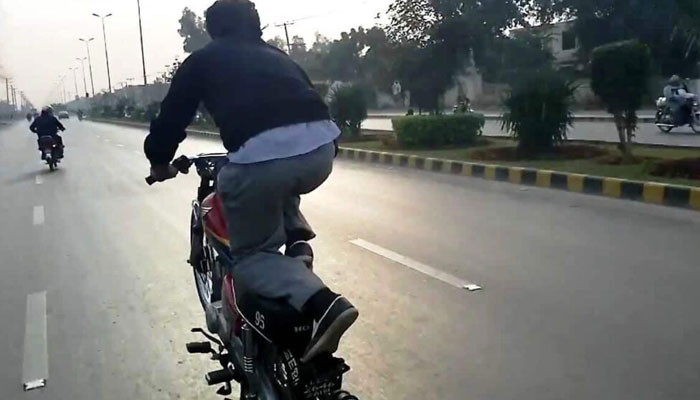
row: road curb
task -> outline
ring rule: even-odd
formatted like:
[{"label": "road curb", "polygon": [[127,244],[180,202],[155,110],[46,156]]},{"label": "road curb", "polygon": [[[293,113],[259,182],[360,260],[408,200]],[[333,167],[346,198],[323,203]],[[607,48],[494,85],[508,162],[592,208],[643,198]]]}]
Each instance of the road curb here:
[{"label": "road curb", "polygon": [[[614,116],[574,116],[573,119],[576,122],[614,122]],[[401,117],[401,115],[375,114],[368,115],[368,119],[393,119]],[[643,123],[653,123],[657,120],[652,116],[638,116],[638,122]],[[488,121],[498,121],[502,120],[502,115],[484,114],[485,119]]]},{"label": "road curb", "polygon": [[637,181],[536,169],[428,158],[397,153],[379,152],[341,147],[338,156],[347,159],[370,163],[397,166],[439,173],[479,178],[495,181],[567,191],[577,193],[607,197],[696,210],[700,212],[700,188],[651,182]]}]

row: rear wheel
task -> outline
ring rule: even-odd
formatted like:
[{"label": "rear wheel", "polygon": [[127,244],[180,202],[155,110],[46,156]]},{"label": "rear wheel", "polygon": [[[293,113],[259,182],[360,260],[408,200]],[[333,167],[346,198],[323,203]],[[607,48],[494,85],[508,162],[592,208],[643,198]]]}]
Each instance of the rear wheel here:
[{"label": "rear wheel", "polygon": [[670,126],[659,126],[659,128],[663,133],[667,133],[671,132],[673,128]]},{"label": "rear wheel", "polygon": [[191,246],[201,246],[201,251],[192,251],[191,254],[199,254],[199,256],[189,261],[193,264],[193,272],[195,284],[200,302],[205,311],[212,303],[220,300],[221,296],[220,292],[222,284],[220,272],[213,249],[208,244],[201,225],[195,216],[193,211],[191,222]]},{"label": "rear wheel", "polygon": [[51,172],[55,171],[57,166],[55,160],[53,159],[49,159],[48,162],[50,170]]},{"label": "rear wheel", "polygon": [[690,126],[694,133],[700,133],[700,116],[696,115],[692,119],[690,125]]}]

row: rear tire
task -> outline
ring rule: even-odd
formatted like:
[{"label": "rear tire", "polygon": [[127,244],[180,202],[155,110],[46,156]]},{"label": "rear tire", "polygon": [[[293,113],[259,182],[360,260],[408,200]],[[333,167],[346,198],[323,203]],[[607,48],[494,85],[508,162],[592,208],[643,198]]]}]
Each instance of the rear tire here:
[{"label": "rear tire", "polygon": [[48,161],[49,167],[52,172],[56,170],[56,164],[54,160],[52,159]]},{"label": "rear tire", "polygon": [[664,126],[659,126],[659,129],[664,133],[669,133],[671,132],[673,128],[672,127]]},{"label": "rear tire", "polygon": [[198,223],[193,210],[193,214],[191,220],[191,246],[201,245],[203,249],[201,260],[197,260],[198,265],[192,266],[195,285],[200,303],[205,311],[211,304],[220,300],[221,296],[222,281],[220,271],[218,271],[218,263],[215,259],[213,250],[207,243],[205,235],[203,233],[201,224]]},{"label": "rear tire", "polygon": [[700,133],[700,118],[696,116],[691,123],[690,126],[693,132],[697,134]]}]

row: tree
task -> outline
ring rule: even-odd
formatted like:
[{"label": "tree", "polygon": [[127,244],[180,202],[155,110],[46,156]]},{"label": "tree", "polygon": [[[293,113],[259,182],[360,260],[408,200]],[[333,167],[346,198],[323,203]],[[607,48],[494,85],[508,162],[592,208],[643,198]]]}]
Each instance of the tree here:
[{"label": "tree", "polygon": [[211,40],[206,30],[205,23],[201,17],[188,8],[185,8],[179,21],[180,25],[178,32],[184,40],[183,44],[183,48],[186,53],[192,53],[206,46]]},{"label": "tree", "polygon": [[329,107],[332,118],[345,134],[355,139],[360,136],[362,122],[368,117],[368,109],[366,91],[360,85],[341,85],[334,88],[329,95]]},{"label": "tree", "polygon": [[699,26],[700,6],[697,0],[548,0],[529,0],[527,9],[529,13],[541,15],[541,20],[546,22],[563,18],[576,18],[575,29],[581,45],[580,58],[582,62],[587,62],[594,48],[611,42],[629,40],[637,40],[648,45],[658,72],[665,75],[678,74],[686,76],[698,76],[697,64],[700,59],[700,47],[697,40],[697,31],[691,28]]},{"label": "tree", "polygon": [[544,69],[534,72],[515,83],[504,103],[506,110],[502,122],[503,129],[515,136],[518,141],[518,152],[522,155],[531,155],[544,152],[549,152],[566,139],[568,128],[573,125],[573,116],[570,110],[572,104],[575,89],[573,85],[564,78],[562,74],[551,69]]},{"label": "tree", "polygon": [[650,73],[650,52],[649,47],[637,41],[623,41],[595,48],[592,54],[592,76],[591,87],[596,94],[606,105],[608,112],[614,116],[620,140],[620,149],[626,156],[631,154],[631,145],[637,125],[637,110],[641,107],[644,95],[647,93],[648,81]]},{"label": "tree", "polygon": [[267,44],[277,48],[284,51],[286,50],[286,45],[283,39],[279,36],[276,36],[272,39],[267,40]]},{"label": "tree", "polygon": [[403,49],[400,51],[402,63],[410,63],[410,65],[400,67],[402,82],[406,82],[416,106],[433,110],[439,110],[439,99],[452,83],[456,75],[473,59],[478,68],[484,68],[489,58],[489,53],[497,41],[506,38],[505,32],[509,28],[527,24],[526,16],[519,6],[520,0],[485,1],[481,0],[395,0],[390,7],[389,14],[391,21],[389,37]]}]

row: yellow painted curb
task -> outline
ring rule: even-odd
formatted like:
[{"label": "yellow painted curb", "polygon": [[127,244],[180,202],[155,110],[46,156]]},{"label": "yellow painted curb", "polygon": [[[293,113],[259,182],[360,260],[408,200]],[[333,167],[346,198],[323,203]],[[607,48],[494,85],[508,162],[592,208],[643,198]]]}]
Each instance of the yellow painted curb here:
[{"label": "yellow painted curb", "polygon": [[463,167],[463,171],[462,174],[466,176],[472,176],[473,174],[473,164],[469,163],[462,163]]},{"label": "yellow painted curb", "polygon": [[697,210],[700,210],[700,189],[694,188],[692,190],[691,188],[689,203],[691,207]]},{"label": "yellow painted curb", "polygon": [[417,161],[418,157],[416,156],[409,156],[408,161],[408,166],[411,168],[416,168],[417,164]]},{"label": "yellow painted curb", "polygon": [[491,165],[487,165],[485,168],[485,172],[484,174],[486,179],[489,180],[496,180],[496,167]]},{"label": "yellow painted curb", "polygon": [[568,190],[572,192],[581,193],[584,191],[584,187],[585,175],[575,174],[568,174],[567,179],[567,184]]},{"label": "yellow painted curb", "polygon": [[515,184],[521,184],[522,182],[522,174],[524,170],[524,168],[516,167],[511,167],[509,170],[509,182]]},{"label": "yellow painted curb", "polygon": [[540,187],[547,188],[551,187],[551,183],[552,171],[538,170],[537,173],[536,181],[536,185]]},{"label": "yellow painted curb", "polygon": [[380,158],[382,163],[387,163],[391,160],[393,160],[393,156],[389,153],[385,152],[382,152]]},{"label": "yellow painted curb", "polygon": [[424,169],[427,171],[432,171],[433,169],[434,163],[439,160],[437,160],[432,158],[427,158],[424,163]]},{"label": "yellow painted curb", "polygon": [[660,204],[664,203],[666,185],[654,183],[644,183],[643,198],[646,203]]},{"label": "yellow painted curb", "polygon": [[619,179],[611,178],[603,178],[603,195],[607,197],[620,198],[622,193],[622,184],[623,180]]},{"label": "yellow painted curb", "polygon": [[392,164],[395,166],[400,166],[401,162],[401,155],[395,154],[394,153],[393,162]]}]

